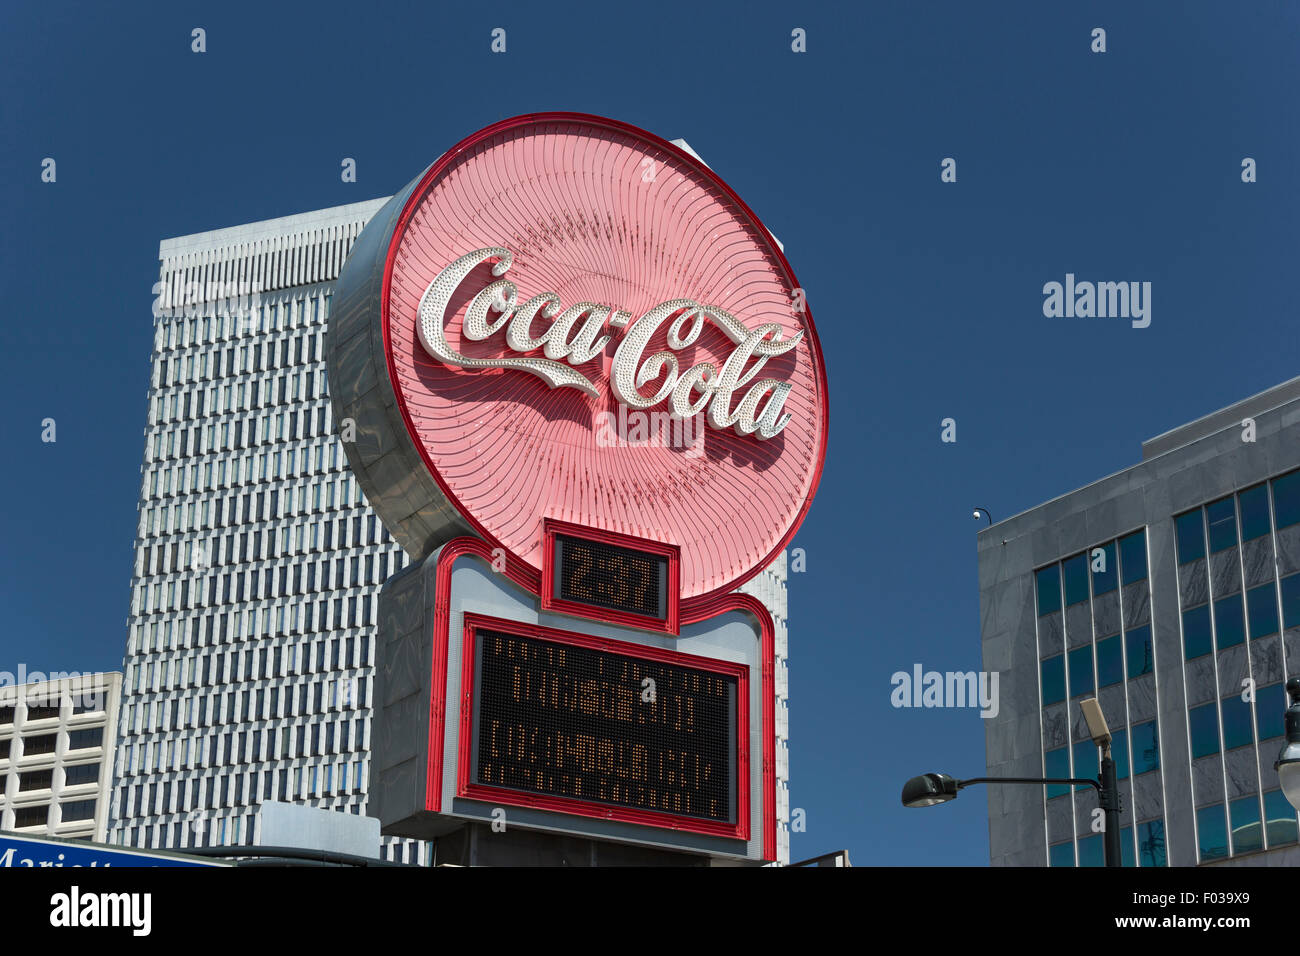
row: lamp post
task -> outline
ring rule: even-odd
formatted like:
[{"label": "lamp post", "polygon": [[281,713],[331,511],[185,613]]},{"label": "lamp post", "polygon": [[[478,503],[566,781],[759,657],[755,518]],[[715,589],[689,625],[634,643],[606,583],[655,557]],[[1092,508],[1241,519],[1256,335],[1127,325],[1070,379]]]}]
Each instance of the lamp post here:
[{"label": "lamp post", "polygon": [[1286,741],[1275,763],[1281,788],[1286,798],[1295,809],[1300,810],[1300,677],[1292,677],[1287,682],[1286,689],[1291,701],[1285,715],[1285,729]]},{"label": "lamp post", "polygon": [[[1109,867],[1122,867],[1122,850],[1119,837],[1121,805],[1114,761],[1111,755],[1111,736],[1098,703],[1095,698],[1079,701],[1092,738],[1101,751],[1100,779],[1078,778],[984,777],[958,780],[946,774],[930,773],[911,778],[902,789],[902,802],[905,807],[926,807],[953,800],[961,789],[974,784],[1083,785],[1091,786],[1098,791],[1099,805],[1105,813],[1104,849],[1105,865]],[[1293,780],[1300,787],[1300,679],[1293,679],[1295,686],[1293,697],[1297,701],[1288,713],[1288,729],[1294,714],[1296,734],[1293,753]]]}]

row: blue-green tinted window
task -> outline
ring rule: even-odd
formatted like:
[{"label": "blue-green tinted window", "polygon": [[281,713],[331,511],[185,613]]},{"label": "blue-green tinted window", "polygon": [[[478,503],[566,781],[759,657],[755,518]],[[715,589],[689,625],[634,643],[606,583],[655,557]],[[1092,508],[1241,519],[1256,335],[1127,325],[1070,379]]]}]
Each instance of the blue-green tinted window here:
[{"label": "blue-green tinted window", "polygon": [[1153,720],[1132,727],[1133,774],[1137,776],[1150,771],[1159,769],[1160,765],[1157,722]]},{"label": "blue-green tinted window", "polygon": [[1105,687],[1121,682],[1124,678],[1124,666],[1121,636],[1116,635],[1098,641],[1096,645],[1097,663],[1097,679],[1099,687]]},{"label": "blue-green tinted window", "polygon": [[1297,842],[1296,809],[1287,801],[1281,790],[1274,790],[1263,794],[1268,846],[1274,847]]},{"label": "blue-green tinted window", "polygon": [[1300,522],[1300,471],[1295,471],[1273,480],[1273,491],[1276,526],[1280,529]]},{"label": "blue-green tinted window", "polygon": [[[1074,766],[1074,774],[1075,778],[1097,778],[1099,774],[1099,751],[1097,745],[1090,739],[1076,741],[1073,746]],[[1075,791],[1091,789],[1088,784],[1075,785]]]},{"label": "blue-green tinted window", "polygon": [[1206,512],[1209,534],[1210,550],[1212,554],[1237,545],[1237,535],[1235,507],[1233,498],[1229,497],[1207,505]]},{"label": "blue-green tinted window", "polygon": [[1141,867],[1162,867],[1167,866],[1163,821],[1158,819],[1138,824],[1139,859]]},{"label": "blue-green tinted window", "polygon": [[1053,564],[1036,572],[1036,583],[1038,611],[1039,616],[1060,610],[1061,606],[1059,565]]},{"label": "blue-green tinted window", "polygon": [[1098,833],[1078,840],[1079,858],[1079,867],[1100,867],[1105,865],[1103,835]]},{"label": "blue-green tinted window", "polygon": [[1204,534],[1200,508],[1175,518],[1178,560],[1182,564],[1204,556]]},{"label": "blue-green tinted window", "polygon": [[1049,705],[1065,699],[1065,676],[1064,655],[1057,655],[1040,662],[1041,673],[1043,706]]},{"label": "blue-green tinted window", "polygon": [[1075,866],[1074,853],[1074,846],[1072,841],[1052,845],[1049,849],[1049,866],[1054,867],[1071,867]]},{"label": "blue-green tinted window", "polygon": [[1149,624],[1127,630],[1125,637],[1126,650],[1127,675],[1131,679],[1146,673],[1152,672],[1154,667],[1151,633]]},{"label": "blue-green tinted window", "polygon": [[1219,650],[1244,643],[1245,633],[1242,598],[1240,593],[1229,596],[1215,602],[1216,643]]},{"label": "blue-green tinted window", "polygon": [[1219,752],[1220,747],[1217,709],[1214,702],[1189,709],[1189,722],[1193,758],[1198,758]]},{"label": "blue-green tinted window", "polygon": [[1199,860],[1204,861],[1225,858],[1228,854],[1228,850],[1225,807],[1221,804],[1201,808],[1196,814],[1198,842]]},{"label": "blue-green tinted window", "polygon": [[1093,646],[1089,643],[1070,651],[1068,654],[1069,660],[1070,697],[1092,692],[1094,688],[1093,679]]},{"label": "blue-green tinted window", "polygon": [[1129,826],[1121,828],[1121,856],[1122,866],[1129,867],[1136,867],[1133,831],[1133,827]]},{"label": "blue-green tinted window", "polygon": [[1257,688],[1255,704],[1258,733],[1258,740],[1263,741],[1284,735],[1285,730],[1284,721],[1288,700],[1283,683],[1279,683]]},{"label": "blue-green tinted window", "polygon": [[1241,513],[1241,536],[1243,542],[1269,534],[1271,529],[1267,488],[1263,483],[1252,488],[1247,489],[1239,494],[1239,505]]},{"label": "blue-green tinted window", "polygon": [[1105,593],[1115,589],[1117,585],[1116,548],[1113,541],[1095,548],[1089,552],[1089,560],[1092,576],[1093,596]]},{"label": "blue-green tinted window", "polygon": [[1243,700],[1240,695],[1235,694],[1223,699],[1221,703],[1223,730],[1223,747],[1225,751],[1253,743],[1251,704]]},{"label": "blue-green tinted window", "polygon": [[1231,801],[1230,812],[1232,832],[1233,855],[1263,849],[1263,836],[1260,825],[1260,811],[1259,798],[1254,795]]},{"label": "blue-green tinted window", "polygon": [[1122,568],[1122,580],[1125,585],[1147,578],[1147,563],[1144,531],[1138,531],[1121,539],[1119,543],[1119,549]]},{"label": "blue-green tinted window", "polygon": [[1252,639],[1277,633],[1279,629],[1279,617],[1276,598],[1276,587],[1272,582],[1250,589],[1247,593],[1247,606],[1249,618],[1249,632]]},{"label": "blue-green tinted window", "polygon": [[1185,659],[1190,660],[1209,653],[1213,650],[1210,620],[1210,610],[1208,604],[1182,612]]},{"label": "blue-green tinted window", "polygon": [[1285,628],[1300,626],[1300,573],[1282,578],[1280,582],[1281,592],[1282,615]]},{"label": "blue-green tinted window", "polygon": [[1112,732],[1112,757],[1115,763],[1117,779],[1123,780],[1128,778],[1130,769],[1127,736],[1127,729]]},{"label": "blue-green tinted window", "polygon": [[[1044,756],[1044,777],[1049,778],[1067,778],[1071,777],[1068,748],[1063,746],[1046,752]],[[1047,795],[1048,799],[1069,793],[1069,785],[1054,784],[1047,787]]]},{"label": "blue-green tinted window", "polygon": [[1063,568],[1065,599],[1065,604],[1069,606],[1087,600],[1089,596],[1088,573],[1088,566],[1085,554],[1080,554],[1063,562]]}]

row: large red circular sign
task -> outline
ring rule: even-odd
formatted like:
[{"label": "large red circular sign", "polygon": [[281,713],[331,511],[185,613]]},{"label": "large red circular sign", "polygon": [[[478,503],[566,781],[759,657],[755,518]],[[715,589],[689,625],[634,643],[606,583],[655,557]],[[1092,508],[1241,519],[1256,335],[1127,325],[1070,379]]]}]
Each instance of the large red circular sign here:
[{"label": "large red circular sign", "polygon": [[[500,122],[464,140],[433,165],[410,194],[389,242],[382,292],[382,325],[389,374],[409,436],[448,500],[488,541],[540,570],[543,521],[552,518],[680,546],[682,602],[690,604],[733,590],[776,557],[805,515],[820,476],[827,434],[826,386],[822,357],[802,291],[774,240],[744,203],[698,159],[649,133],[615,121],[579,114],[534,114]],[[704,410],[673,421],[671,385],[686,378],[678,402]],[[623,342],[653,328],[642,349]],[[721,384],[729,367],[738,383],[728,394]],[[737,364],[734,354],[756,341],[748,361]]]}]

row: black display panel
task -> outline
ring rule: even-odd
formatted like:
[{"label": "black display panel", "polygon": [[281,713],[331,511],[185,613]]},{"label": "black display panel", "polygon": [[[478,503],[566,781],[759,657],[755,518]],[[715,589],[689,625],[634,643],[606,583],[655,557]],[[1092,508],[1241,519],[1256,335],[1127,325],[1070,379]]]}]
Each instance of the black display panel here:
[{"label": "black display panel", "polygon": [[478,629],[475,642],[474,737],[471,743],[472,779],[481,785],[728,823],[736,822],[737,677],[554,641]]},{"label": "black display panel", "polygon": [[663,620],[667,618],[668,558],[663,555],[557,534],[555,538],[555,597],[563,601],[585,604]]}]

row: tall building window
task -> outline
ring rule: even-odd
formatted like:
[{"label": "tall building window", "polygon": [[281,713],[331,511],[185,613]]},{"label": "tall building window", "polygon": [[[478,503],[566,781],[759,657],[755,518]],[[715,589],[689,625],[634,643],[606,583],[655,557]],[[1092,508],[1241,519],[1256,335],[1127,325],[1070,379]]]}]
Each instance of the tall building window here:
[{"label": "tall building window", "polygon": [[1272,481],[1273,498],[1276,526],[1279,530],[1300,522],[1300,469],[1277,478]]},{"label": "tall building window", "polygon": [[1203,862],[1225,858],[1228,854],[1228,839],[1224,804],[1217,804],[1197,809],[1196,819],[1198,850],[1198,859]]},{"label": "tall building window", "polygon": [[1201,510],[1197,509],[1175,517],[1178,563],[1182,565],[1204,556],[1205,552],[1204,537]]},{"label": "tall building window", "polygon": [[1189,726],[1193,759],[1217,753],[1220,748],[1218,714],[1215,704],[1211,703],[1191,708],[1189,712]]},{"label": "tall building window", "polygon": [[1139,865],[1143,867],[1163,867],[1167,865],[1163,820],[1151,820],[1138,825]]},{"label": "tall building window", "polygon": [[1062,566],[1065,595],[1065,603],[1067,607],[1089,599],[1088,566],[1086,555],[1081,554],[1062,562]]},{"label": "tall building window", "polygon": [[1213,644],[1209,604],[1184,611],[1182,615],[1184,650],[1185,659],[1190,660],[1211,653],[1213,649]]},{"label": "tall building window", "polygon": [[1042,701],[1044,706],[1059,702],[1065,699],[1065,659],[1063,655],[1057,655],[1042,661],[1041,666]]},{"label": "tall building window", "polygon": [[1269,847],[1283,846],[1297,842],[1297,816],[1295,808],[1287,801],[1282,791],[1280,789],[1267,792],[1263,796],[1267,843]]},{"label": "tall building window", "polygon": [[1157,721],[1153,720],[1133,725],[1132,730],[1133,774],[1137,776],[1160,768],[1160,750]]}]

